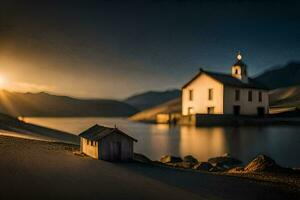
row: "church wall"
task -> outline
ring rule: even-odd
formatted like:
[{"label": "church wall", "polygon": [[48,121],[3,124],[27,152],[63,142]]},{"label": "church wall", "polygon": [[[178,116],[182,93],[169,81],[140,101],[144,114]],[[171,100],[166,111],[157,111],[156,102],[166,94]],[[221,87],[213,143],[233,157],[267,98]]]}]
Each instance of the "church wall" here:
[{"label": "church wall", "polygon": [[[222,84],[209,76],[203,73],[196,79],[185,88],[182,91],[182,113],[183,115],[194,114],[207,114],[208,110],[208,107],[214,107],[214,114],[223,114],[223,84]],[[209,100],[208,96],[209,91],[208,93],[209,88],[213,90],[213,99]],[[189,100],[189,91],[192,90],[193,92],[193,100]],[[189,108],[192,108],[192,113],[189,113]]]},{"label": "church wall", "polygon": [[[268,112],[269,104],[269,99],[268,92],[264,90],[251,89],[245,88],[237,88],[229,86],[225,86],[224,89],[224,114],[234,114],[233,110],[233,106],[235,105],[239,105],[240,107],[240,114],[243,115],[257,115],[257,107],[264,107],[265,109],[265,114],[269,113]],[[238,101],[235,100],[235,90],[238,90],[236,89],[240,90],[240,100]],[[251,90],[252,92],[252,101],[248,101],[248,91]],[[259,91],[263,92],[262,93],[262,102],[259,102]]]}]

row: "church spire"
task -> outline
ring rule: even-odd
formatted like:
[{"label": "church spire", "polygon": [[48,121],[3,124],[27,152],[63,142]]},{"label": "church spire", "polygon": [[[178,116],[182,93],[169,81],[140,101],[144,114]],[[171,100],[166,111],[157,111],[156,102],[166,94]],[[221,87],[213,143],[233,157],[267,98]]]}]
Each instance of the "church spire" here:
[{"label": "church spire", "polygon": [[232,76],[246,83],[248,82],[247,70],[247,66],[242,60],[242,56],[240,50],[237,54],[236,59],[237,57],[237,61],[232,67]]},{"label": "church spire", "polygon": [[240,51],[238,51],[237,56],[237,60],[242,60],[242,56]]}]

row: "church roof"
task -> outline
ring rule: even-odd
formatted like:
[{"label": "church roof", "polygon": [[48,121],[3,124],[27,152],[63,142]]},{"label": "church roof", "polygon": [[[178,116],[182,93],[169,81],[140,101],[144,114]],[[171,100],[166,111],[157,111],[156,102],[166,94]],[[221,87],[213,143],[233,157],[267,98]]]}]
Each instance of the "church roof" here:
[{"label": "church roof", "polygon": [[116,133],[114,134],[119,134],[128,138],[136,142],[137,142],[137,140],[130,136],[126,134],[117,128],[113,128],[97,125],[99,124],[97,124],[93,126],[79,134],[79,136],[93,141],[97,141],[100,140],[105,137],[111,134]]},{"label": "church roof", "polygon": [[225,85],[242,88],[247,88],[258,89],[267,90],[267,88],[263,85],[254,80],[255,79],[248,78],[248,83],[243,82],[240,80],[234,77],[230,74],[226,74],[222,73],[212,72],[201,69],[200,68],[200,72],[192,79],[183,86],[182,89],[186,87],[196,79],[202,74],[205,74],[220,82]]}]

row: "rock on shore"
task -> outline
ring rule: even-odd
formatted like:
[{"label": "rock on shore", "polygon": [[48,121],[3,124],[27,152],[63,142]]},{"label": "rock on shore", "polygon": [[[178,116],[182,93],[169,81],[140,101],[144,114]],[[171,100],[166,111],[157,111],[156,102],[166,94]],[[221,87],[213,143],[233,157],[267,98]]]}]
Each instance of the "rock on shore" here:
[{"label": "rock on shore", "polygon": [[216,172],[222,172],[233,168],[238,166],[243,162],[235,158],[233,158],[229,155],[227,154],[222,156],[211,158],[207,161],[205,162],[201,162],[199,161],[191,155],[187,155],[182,159],[179,157],[168,155],[162,156],[160,160],[160,163],[170,166],[178,168],[192,169],[205,171]]},{"label": "rock on shore", "polygon": [[193,169],[198,170],[208,171],[212,169],[213,167],[213,165],[211,163],[207,162],[201,162],[197,164],[193,167]]},{"label": "rock on shore", "polygon": [[288,170],[280,166],[271,158],[265,155],[261,154],[259,154],[250,162],[244,167],[234,168],[228,172],[235,173],[244,173],[261,172],[279,172]]},{"label": "rock on shore", "polygon": [[184,157],[183,162],[185,162],[193,164],[197,164],[198,162],[198,160],[191,155],[188,155]]},{"label": "rock on shore", "polygon": [[[191,155],[188,155],[183,158],[178,157],[170,155],[166,155],[161,157],[160,161],[155,162],[157,163],[176,168],[190,169],[202,171],[213,172],[239,173],[247,173],[270,172],[291,172],[296,171],[288,168],[284,168],[280,166],[271,158],[265,155],[261,154],[257,155],[253,160],[244,166],[241,166],[242,162],[238,159],[234,158],[227,154],[226,155],[211,158],[206,161],[199,161]],[[149,163],[156,163],[149,159],[143,158],[139,156],[144,162]]]},{"label": "rock on shore", "polygon": [[278,166],[274,160],[269,157],[265,155],[259,155],[253,159],[244,169],[244,171],[249,172],[255,172],[268,171],[272,171],[276,170],[280,168],[280,166]]},{"label": "rock on shore", "polygon": [[232,169],[231,168],[239,166],[241,163],[242,165],[242,161],[239,160],[230,156],[231,155],[225,154],[227,155],[212,158],[208,159],[208,162],[215,166],[222,168],[228,169]]},{"label": "rock on shore", "polygon": [[183,161],[180,157],[173,156],[169,155],[164,155],[166,156],[162,156],[160,160],[161,163],[167,164],[174,163],[172,164],[176,163],[179,163]]}]

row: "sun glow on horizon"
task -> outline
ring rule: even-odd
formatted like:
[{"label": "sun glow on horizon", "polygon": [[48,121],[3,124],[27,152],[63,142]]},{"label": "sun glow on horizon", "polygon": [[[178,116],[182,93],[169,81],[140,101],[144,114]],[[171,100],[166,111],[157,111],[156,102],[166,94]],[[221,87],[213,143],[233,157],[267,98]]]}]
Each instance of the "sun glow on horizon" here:
[{"label": "sun glow on horizon", "polygon": [[46,85],[33,83],[25,82],[14,81],[10,79],[9,79],[1,73],[0,74],[0,90],[6,90],[12,92],[19,92],[23,93],[30,92],[36,93],[34,92],[50,92],[55,89],[55,87],[51,85]]},{"label": "sun glow on horizon", "polygon": [[0,75],[0,89],[5,89],[5,88],[7,81],[6,77],[5,77],[2,75]]}]

